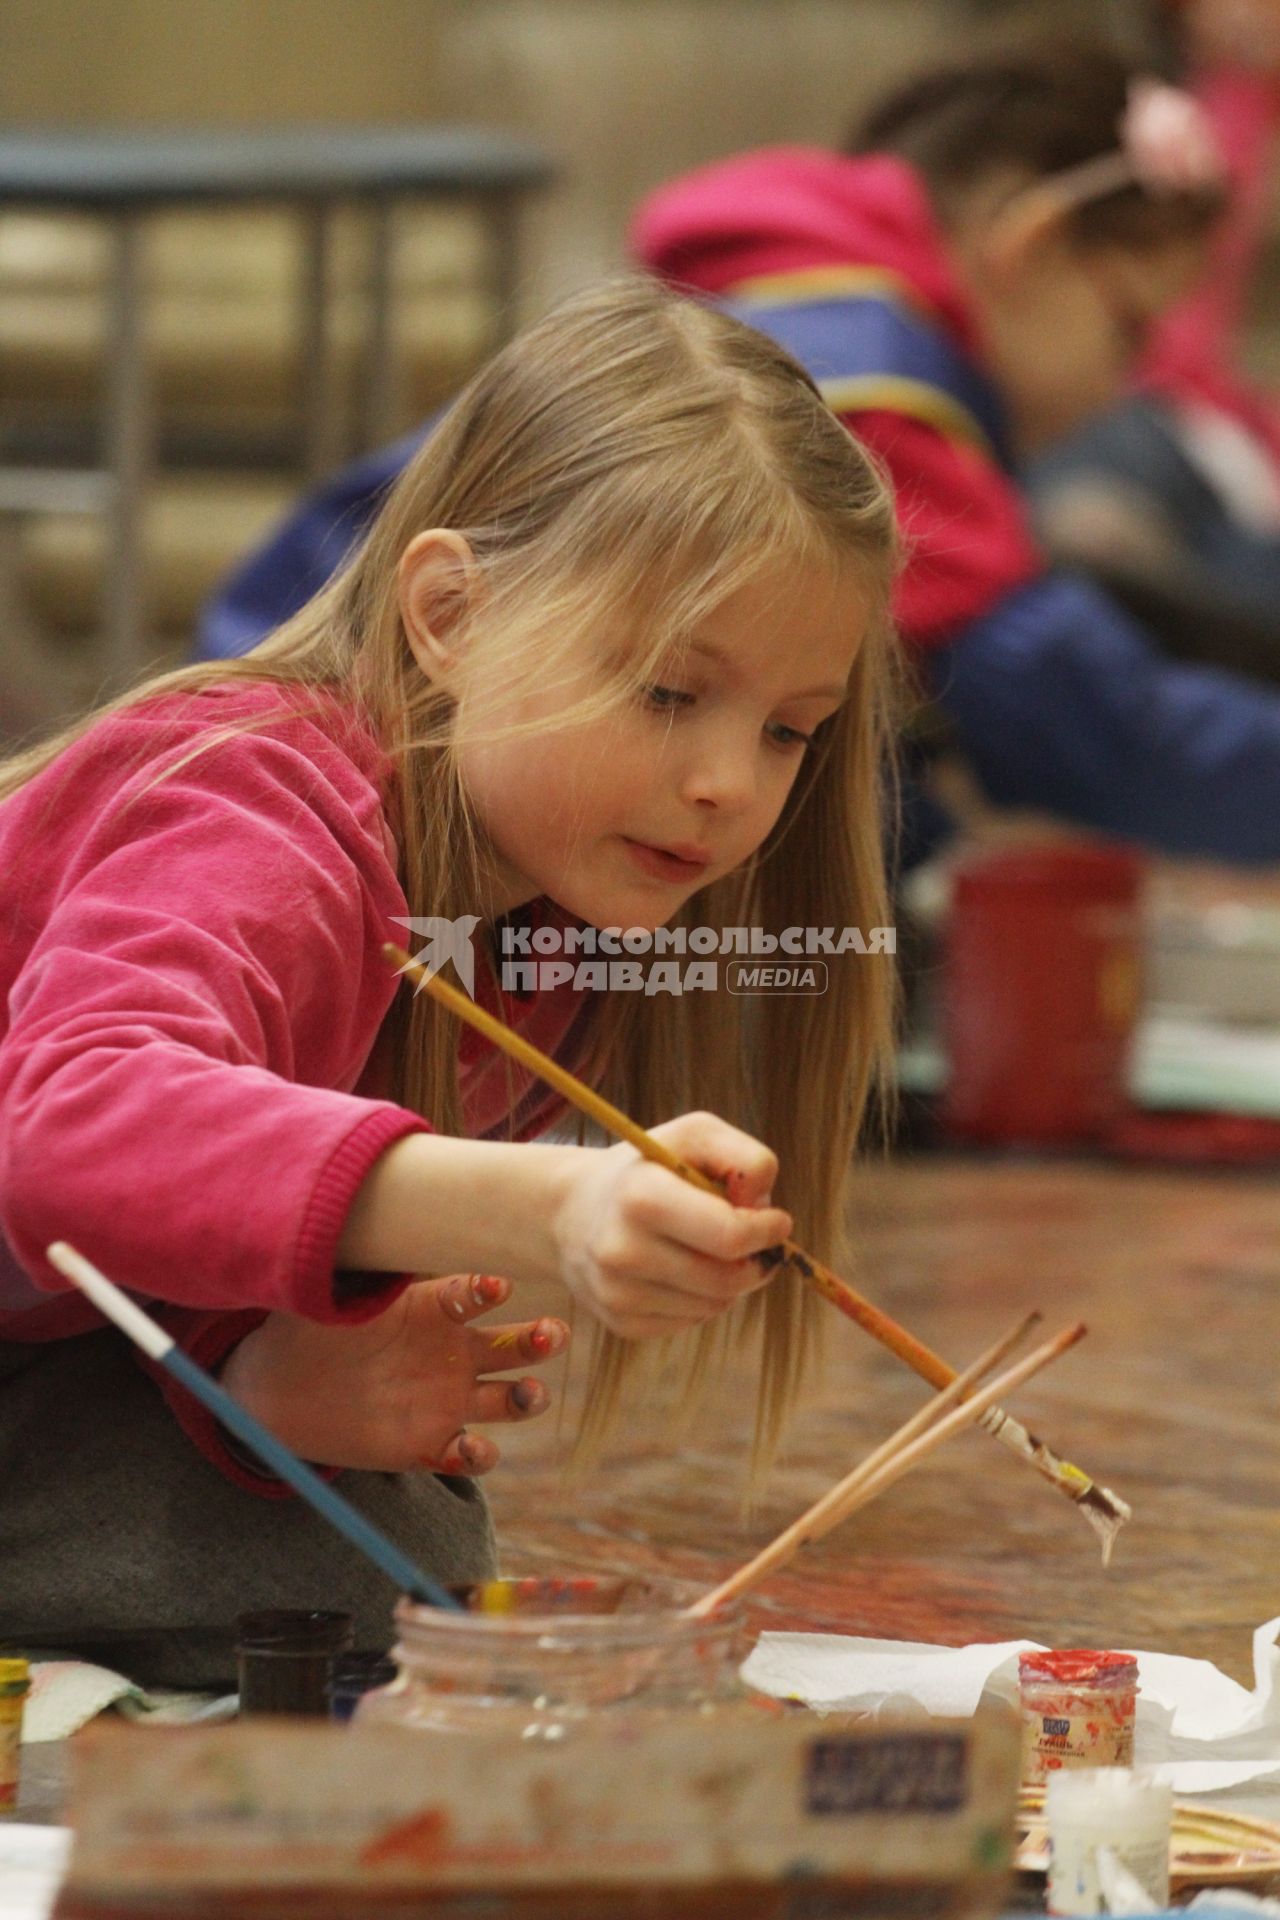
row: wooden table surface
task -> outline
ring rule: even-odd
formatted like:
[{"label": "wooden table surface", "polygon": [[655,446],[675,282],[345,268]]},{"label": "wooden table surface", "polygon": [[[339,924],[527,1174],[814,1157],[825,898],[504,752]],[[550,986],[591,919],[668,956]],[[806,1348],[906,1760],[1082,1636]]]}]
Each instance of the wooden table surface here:
[{"label": "wooden table surface", "polygon": [[[1251,1683],[1250,1630],[1280,1610],[1280,1185],[1266,1177],[1138,1170],[1093,1164],[917,1158],[863,1173],[856,1194],[857,1286],[960,1367],[1033,1305],[1042,1308],[1048,1330],[1083,1317],[1089,1338],[1015,1398],[1012,1409],[1054,1447],[1129,1500],[1135,1512],[1105,1572],[1093,1533],[1065,1497],[984,1434],[965,1435],[760,1589],[754,1625],[955,1643],[1025,1637],[1056,1645],[1142,1647],[1208,1658],[1237,1679]],[[555,1433],[555,1416],[498,1435],[505,1459],[488,1481],[508,1572],[573,1569],[660,1572],[711,1584],[747,1557],[921,1404],[925,1384],[832,1310],[826,1372],[804,1399],[786,1448],[748,1521],[742,1515],[752,1387],[740,1368],[717,1383],[697,1428],[681,1442],[651,1407],[632,1414],[619,1441],[579,1485],[566,1482],[567,1435]],[[567,1397],[581,1390],[581,1355]]]}]

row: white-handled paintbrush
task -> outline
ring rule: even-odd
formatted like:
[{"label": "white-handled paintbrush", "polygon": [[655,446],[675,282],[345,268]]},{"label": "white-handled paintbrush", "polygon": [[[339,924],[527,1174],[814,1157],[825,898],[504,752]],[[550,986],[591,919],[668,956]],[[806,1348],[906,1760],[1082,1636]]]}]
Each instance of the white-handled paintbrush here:
[{"label": "white-handled paintbrush", "polygon": [[462,1610],[459,1602],[264,1426],[179,1347],[170,1335],[87,1259],[66,1242],[56,1242],[45,1250],[49,1262],[88,1297],[98,1310],[210,1410],[214,1416],[351,1543],[414,1600],[442,1608]]}]

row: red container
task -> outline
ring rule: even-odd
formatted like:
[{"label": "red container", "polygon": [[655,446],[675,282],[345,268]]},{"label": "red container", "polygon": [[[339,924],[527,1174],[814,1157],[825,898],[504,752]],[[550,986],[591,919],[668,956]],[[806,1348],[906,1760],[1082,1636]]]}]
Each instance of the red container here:
[{"label": "red container", "polygon": [[1141,861],[1130,851],[1086,842],[1062,842],[978,856],[958,869],[943,951],[941,1013],[951,1072],[943,1107],[943,1127],[952,1137],[976,1142],[1058,1146],[1096,1142],[1114,1126],[1126,1107],[1126,1064],[1139,1002]]},{"label": "red container", "polygon": [[1043,1650],[1019,1655],[1019,1675],[1022,1733],[1022,1787],[1041,1787],[1052,1772],[1072,1767],[1133,1766],[1138,1666],[1135,1654],[1086,1650]]}]

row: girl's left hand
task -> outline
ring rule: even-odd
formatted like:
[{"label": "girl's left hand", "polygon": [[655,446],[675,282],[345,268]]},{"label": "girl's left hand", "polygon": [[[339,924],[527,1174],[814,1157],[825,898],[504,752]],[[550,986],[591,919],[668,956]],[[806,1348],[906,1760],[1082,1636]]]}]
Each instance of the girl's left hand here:
[{"label": "girl's left hand", "polygon": [[223,1385],[298,1454],[320,1465],[396,1472],[419,1468],[460,1475],[484,1474],[498,1462],[499,1450],[489,1437],[468,1432],[468,1424],[526,1420],[546,1410],[551,1400],[545,1384],[530,1377],[512,1381],[493,1377],[519,1365],[537,1365],[564,1350],[570,1337],[567,1323],[552,1317],[482,1329],[470,1323],[508,1299],[512,1283],[500,1276],[468,1274],[421,1281],[407,1288],[384,1314],[355,1326],[325,1324],[282,1313],[273,1314],[230,1353],[221,1371]]}]

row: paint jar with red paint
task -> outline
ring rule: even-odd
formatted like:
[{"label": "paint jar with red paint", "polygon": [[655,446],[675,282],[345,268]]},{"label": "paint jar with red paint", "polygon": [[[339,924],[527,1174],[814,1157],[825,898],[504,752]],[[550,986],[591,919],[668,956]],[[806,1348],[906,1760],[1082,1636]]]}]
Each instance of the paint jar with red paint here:
[{"label": "paint jar with red paint", "polygon": [[431,1732],[464,1734],[509,1727],[512,1738],[559,1740],[599,1712],[670,1707],[714,1709],[746,1698],[737,1674],[745,1653],[742,1608],[732,1603],[708,1618],[690,1618],[685,1610],[702,1590],[676,1582],[587,1577],[496,1580],[454,1590],[466,1609],[457,1613],[402,1600],[395,1613],[399,1639],[392,1653],[399,1671],[391,1686],[366,1695],[356,1710],[359,1722],[391,1723]]},{"label": "paint jar with red paint", "polygon": [[1128,1056],[1139,1004],[1141,861],[1130,850],[1080,840],[1023,847],[973,857],[958,868],[942,951],[941,1014],[950,1075],[942,1109],[943,1128],[950,1137],[979,1143],[1069,1146],[1103,1139],[1125,1111]]},{"label": "paint jar with red paint", "polygon": [[1051,1774],[1071,1767],[1132,1766],[1138,1680],[1137,1656],[1129,1653],[1089,1650],[1044,1650],[1019,1655],[1019,1676],[1022,1735],[1021,1783],[1025,1787],[1040,1787]]}]

